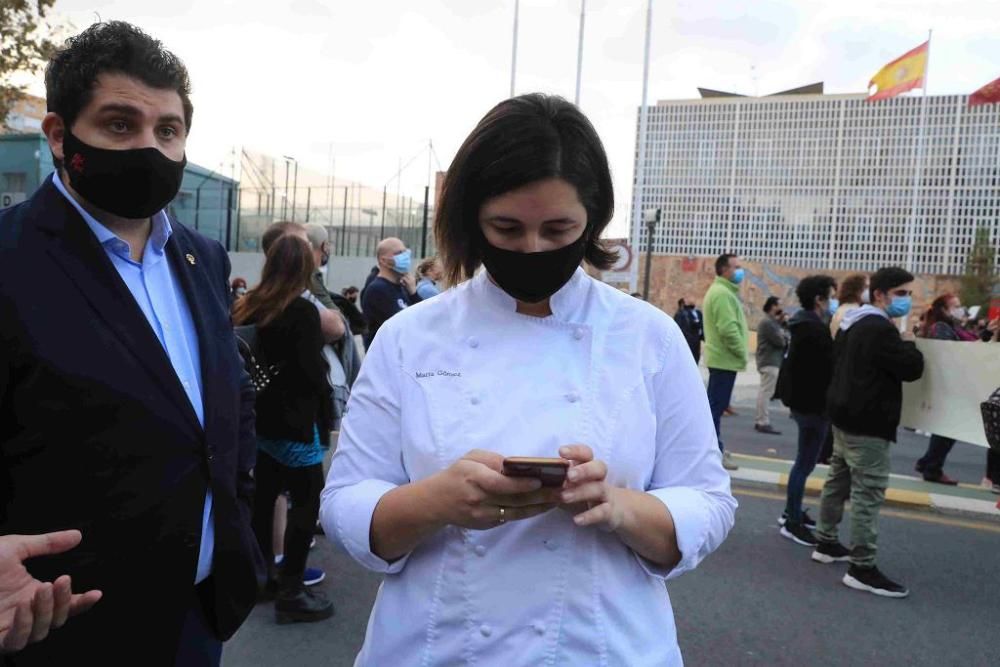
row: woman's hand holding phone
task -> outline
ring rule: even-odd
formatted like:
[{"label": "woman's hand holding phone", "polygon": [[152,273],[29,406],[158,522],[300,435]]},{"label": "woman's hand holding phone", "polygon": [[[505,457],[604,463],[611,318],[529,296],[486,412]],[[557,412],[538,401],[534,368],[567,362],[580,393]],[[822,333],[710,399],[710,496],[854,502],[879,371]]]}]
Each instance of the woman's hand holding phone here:
[{"label": "woman's hand holding phone", "polygon": [[571,461],[571,466],[567,474],[567,479],[560,495],[560,501],[564,509],[574,515],[574,523],[579,526],[598,526],[608,531],[615,531],[623,524],[625,508],[620,496],[621,489],[608,484],[606,480],[608,469],[603,461],[595,460],[592,449],[585,445],[570,445],[560,448],[559,453],[562,458]]},{"label": "woman's hand holding phone", "polygon": [[559,502],[559,489],[543,488],[539,479],[510,477],[503,474],[503,456],[494,452],[473,449],[447,469],[427,480],[435,488],[431,497],[435,512],[444,524],[479,530],[494,528],[504,523],[531,518],[553,509]]}]

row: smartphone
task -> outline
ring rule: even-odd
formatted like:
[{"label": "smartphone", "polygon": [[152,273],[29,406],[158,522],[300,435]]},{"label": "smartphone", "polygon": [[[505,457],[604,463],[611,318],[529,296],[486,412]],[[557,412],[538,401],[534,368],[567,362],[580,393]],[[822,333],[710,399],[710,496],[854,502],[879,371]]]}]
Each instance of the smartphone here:
[{"label": "smartphone", "polygon": [[503,474],[512,477],[525,477],[539,479],[544,487],[560,487],[564,483],[569,466],[569,461],[559,458],[527,457],[506,457],[503,462]]}]

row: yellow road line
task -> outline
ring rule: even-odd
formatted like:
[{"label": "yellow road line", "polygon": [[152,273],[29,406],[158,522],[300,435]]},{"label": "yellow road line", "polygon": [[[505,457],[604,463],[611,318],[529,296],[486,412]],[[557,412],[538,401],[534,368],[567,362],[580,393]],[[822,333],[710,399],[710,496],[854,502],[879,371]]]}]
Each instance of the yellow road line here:
[{"label": "yellow road line", "polygon": [[[1000,533],[1000,525],[920,513],[882,508],[880,515],[929,523],[996,533]],[[741,488],[736,488],[732,491],[736,495],[786,501],[786,495],[773,492]],[[808,497],[805,502],[813,506],[818,506],[818,501]]]}]

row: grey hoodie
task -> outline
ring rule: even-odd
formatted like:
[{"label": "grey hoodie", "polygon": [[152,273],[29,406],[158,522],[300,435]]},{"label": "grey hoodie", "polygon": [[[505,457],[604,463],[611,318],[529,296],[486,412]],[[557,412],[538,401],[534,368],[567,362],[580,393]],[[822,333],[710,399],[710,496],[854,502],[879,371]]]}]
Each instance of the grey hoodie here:
[{"label": "grey hoodie", "polygon": [[845,314],[839,328],[844,331],[848,330],[861,319],[870,315],[877,315],[887,319],[891,319],[885,311],[869,304],[865,304],[860,307],[850,311]]}]

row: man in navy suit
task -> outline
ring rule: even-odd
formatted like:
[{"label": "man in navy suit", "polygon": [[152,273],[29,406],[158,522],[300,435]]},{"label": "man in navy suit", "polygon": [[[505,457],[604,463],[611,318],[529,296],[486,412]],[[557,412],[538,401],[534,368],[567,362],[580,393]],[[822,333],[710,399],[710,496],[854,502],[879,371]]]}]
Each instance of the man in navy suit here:
[{"label": "man in navy suit", "polygon": [[28,201],[0,213],[0,536],[78,530],[83,540],[75,548],[24,561],[23,592],[2,589],[6,574],[0,571],[0,600],[16,598],[69,574],[74,591],[101,591],[86,598],[94,607],[49,633],[53,621],[38,602],[26,606],[32,625],[29,646],[5,658],[11,666],[72,664],[219,665],[222,642],[234,633],[252,608],[265,569],[249,524],[255,455],[253,389],[237,351],[228,313],[228,256],[222,247],[169,218],[164,209],[179,191],[192,115],[188,75],[182,63],[158,42],[126,22],[96,24],[70,40],[53,57],[46,72],[48,112],[42,126],[58,168]]}]

